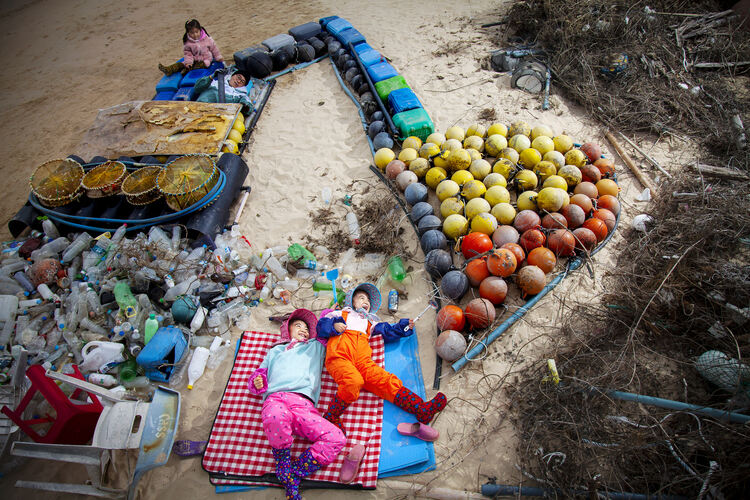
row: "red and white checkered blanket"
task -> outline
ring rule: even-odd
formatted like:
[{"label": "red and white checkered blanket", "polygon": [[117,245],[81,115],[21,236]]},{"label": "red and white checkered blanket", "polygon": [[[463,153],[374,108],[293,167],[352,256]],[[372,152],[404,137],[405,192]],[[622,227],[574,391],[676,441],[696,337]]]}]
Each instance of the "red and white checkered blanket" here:
[{"label": "red and white checkered blanket", "polygon": [[[272,343],[278,339],[278,334],[250,331],[243,334],[233,367],[213,425],[202,463],[203,468],[208,472],[214,485],[275,485],[274,462],[270,445],[263,431],[261,420],[262,397],[251,395],[247,387],[247,380],[262,361]],[[348,408],[344,414],[342,420],[347,433],[347,445],[336,460],[307,479],[318,482],[332,482],[342,486],[338,478],[343,459],[353,445],[360,443],[366,445],[366,453],[354,482],[344,486],[349,487],[371,489],[376,487],[381,440],[383,409],[383,401],[371,393],[363,390],[359,399]],[[325,368],[322,375],[321,393],[317,409],[323,413],[335,395],[337,386]],[[373,352],[373,360],[381,367],[384,363],[384,344],[381,336],[370,339]],[[292,448],[292,456],[296,457],[311,444],[305,439],[298,436]]]}]

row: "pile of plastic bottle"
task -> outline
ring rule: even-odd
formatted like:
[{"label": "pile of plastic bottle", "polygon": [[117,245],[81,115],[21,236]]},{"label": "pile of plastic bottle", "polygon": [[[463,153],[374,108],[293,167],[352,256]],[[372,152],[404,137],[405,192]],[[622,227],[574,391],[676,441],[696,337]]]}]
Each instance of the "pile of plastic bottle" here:
[{"label": "pile of plastic bottle", "polygon": [[[90,382],[139,396],[153,391],[152,382],[166,383],[175,388],[192,387],[207,366],[214,369],[231,352],[230,330],[233,325],[242,331],[249,329],[251,308],[263,302],[276,299],[285,305],[302,284],[311,284],[315,295],[331,289],[331,283],[324,278],[325,268],[316,261],[330,253],[325,247],[317,246],[311,251],[298,244],[268,248],[258,254],[237,226],[216,236],[213,249],[203,244],[191,249],[189,238],[182,237],[180,225],[164,228],[153,226],[147,233],[129,234],[125,225],[115,231],[94,236],[85,232],[61,236],[51,220],[43,220],[42,231],[32,231],[28,239],[3,243],[0,265],[0,384],[10,383],[10,375],[20,363],[43,365],[46,369],[72,373],[72,364],[76,364]],[[150,378],[139,357],[144,348],[167,327],[179,328],[188,346],[182,358],[173,360],[174,367],[166,381]],[[373,254],[357,260],[352,247],[339,259],[339,266],[346,274],[373,275],[384,267],[386,255]],[[343,301],[343,291],[353,283],[350,275],[345,274],[339,285],[337,301]]]}]

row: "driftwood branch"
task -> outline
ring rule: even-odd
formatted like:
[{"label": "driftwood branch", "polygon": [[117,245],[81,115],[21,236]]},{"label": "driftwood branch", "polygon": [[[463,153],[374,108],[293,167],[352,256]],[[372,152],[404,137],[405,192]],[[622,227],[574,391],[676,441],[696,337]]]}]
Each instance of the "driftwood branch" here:
[{"label": "driftwood branch", "polygon": [[624,162],[644,187],[649,189],[654,198],[658,192],[656,186],[653,182],[633,161],[628,154],[624,151],[622,147],[612,134],[611,132],[607,132],[605,136],[615,149]]},{"label": "driftwood branch", "polygon": [[694,163],[689,165],[689,166],[703,175],[710,177],[714,177],[731,180],[741,180],[745,181],[750,180],[750,175],[747,174],[738,170],[722,167],[713,166],[699,163]]},{"label": "driftwood branch", "polygon": [[698,69],[705,69],[728,68],[737,67],[750,65],[750,61],[741,61],[737,62],[711,62],[693,63],[691,67]]},{"label": "driftwood branch", "polygon": [[668,178],[672,178],[672,175],[661,166],[656,160],[646,153],[638,146],[626,136],[620,132],[620,136],[627,142],[637,151],[648,161],[655,167],[665,174]]}]

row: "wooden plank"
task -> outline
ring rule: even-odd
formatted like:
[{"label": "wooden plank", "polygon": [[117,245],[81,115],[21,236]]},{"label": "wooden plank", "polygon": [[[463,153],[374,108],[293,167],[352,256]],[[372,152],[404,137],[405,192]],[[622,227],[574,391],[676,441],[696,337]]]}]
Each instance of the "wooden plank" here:
[{"label": "wooden plank", "polygon": [[741,180],[745,181],[750,180],[750,175],[741,171],[724,167],[719,167],[698,163],[694,163],[689,166],[701,174],[706,176],[732,180]]},{"label": "wooden plank", "polygon": [[657,190],[656,186],[651,179],[647,176],[645,172],[637,166],[615,138],[611,132],[607,132],[605,136],[615,149],[624,162],[644,187],[649,189],[654,198],[657,194]]}]

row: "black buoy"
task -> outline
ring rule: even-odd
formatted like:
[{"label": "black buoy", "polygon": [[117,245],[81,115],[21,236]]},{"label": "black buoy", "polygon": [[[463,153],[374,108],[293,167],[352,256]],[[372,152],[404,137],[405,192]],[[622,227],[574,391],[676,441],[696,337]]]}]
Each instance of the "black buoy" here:
[{"label": "black buoy", "polygon": [[345,76],[345,80],[351,84],[352,81],[355,76],[359,75],[361,76],[360,72],[358,68],[350,68],[346,71]]},{"label": "black buoy", "polygon": [[272,67],[274,71],[280,71],[286,68],[289,64],[290,60],[289,53],[284,49],[279,49],[271,53]]},{"label": "black buoy", "polygon": [[381,121],[372,121],[368,126],[367,132],[371,140],[375,138],[374,137],[385,129],[385,124]]},{"label": "black buoy", "polygon": [[379,110],[374,113],[373,112],[372,118],[373,120],[382,121],[384,120],[384,115],[382,111]]},{"label": "black buoy", "polygon": [[425,269],[431,277],[436,279],[443,276],[452,269],[452,259],[450,254],[447,250],[441,249],[434,249],[427,253],[425,260]]},{"label": "black buoy", "polygon": [[301,43],[297,45],[297,61],[301,63],[304,62],[308,62],[312,61],[315,57],[315,49],[310,45],[306,43]]},{"label": "black buoy", "polygon": [[246,70],[250,76],[259,79],[267,77],[271,72],[273,68],[273,62],[269,53],[258,51],[251,54],[246,61]]}]

